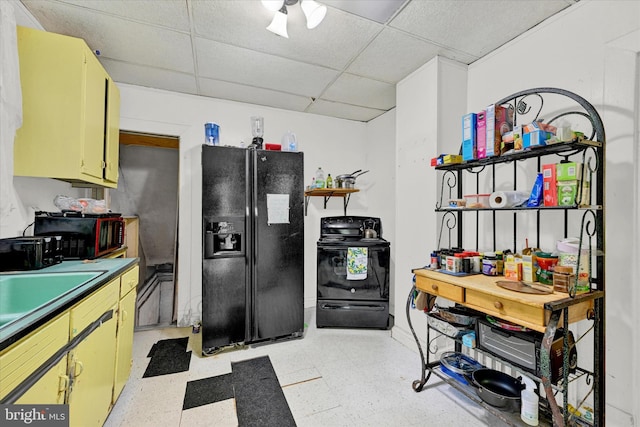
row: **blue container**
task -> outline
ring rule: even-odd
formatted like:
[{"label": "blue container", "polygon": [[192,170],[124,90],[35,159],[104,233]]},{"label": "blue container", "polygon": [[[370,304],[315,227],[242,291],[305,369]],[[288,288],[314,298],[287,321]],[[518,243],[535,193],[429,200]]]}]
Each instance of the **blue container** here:
[{"label": "blue container", "polygon": [[219,145],[219,126],[214,123],[205,123],[205,144],[210,145],[215,145],[215,146]]}]

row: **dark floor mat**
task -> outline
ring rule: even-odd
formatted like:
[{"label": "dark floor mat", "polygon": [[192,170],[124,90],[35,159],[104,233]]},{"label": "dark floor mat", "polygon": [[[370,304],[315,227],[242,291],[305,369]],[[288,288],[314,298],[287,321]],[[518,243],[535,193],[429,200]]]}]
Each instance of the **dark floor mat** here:
[{"label": "dark floor mat", "polygon": [[169,339],[161,340],[155,343],[154,343],[147,356],[148,357],[152,357],[155,351],[159,350],[163,352],[169,352],[173,351],[180,352],[185,352],[188,344],[189,337],[182,337],[184,338]]},{"label": "dark floor mat", "polygon": [[238,423],[240,427],[255,426],[263,427],[268,426],[281,427],[296,426],[296,424],[272,365],[268,356],[232,363],[233,379]]},{"label": "dark floor mat", "polygon": [[229,399],[234,397],[233,383],[232,378],[234,374],[230,373],[213,377],[197,380],[187,382],[186,390],[183,405],[183,410],[188,409]]},{"label": "dark floor mat", "polygon": [[143,376],[143,378],[170,374],[187,371],[189,370],[191,355],[191,351],[186,352],[188,337],[183,338],[164,340],[157,342],[151,349],[148,355],[151,359]]}]

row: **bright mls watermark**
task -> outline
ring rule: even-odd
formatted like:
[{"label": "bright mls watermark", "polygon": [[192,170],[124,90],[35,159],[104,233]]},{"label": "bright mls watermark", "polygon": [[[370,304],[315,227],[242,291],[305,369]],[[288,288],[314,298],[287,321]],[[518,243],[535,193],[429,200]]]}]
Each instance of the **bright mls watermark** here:
[{"label": "bright mls watermark", "polygon": [[22,404],[8,405],[4,404],[0,406],[0,425],[5,426],[21,426],[58,427],[69,427],[69,406],[65,404],[39,405],[30,405]]}]

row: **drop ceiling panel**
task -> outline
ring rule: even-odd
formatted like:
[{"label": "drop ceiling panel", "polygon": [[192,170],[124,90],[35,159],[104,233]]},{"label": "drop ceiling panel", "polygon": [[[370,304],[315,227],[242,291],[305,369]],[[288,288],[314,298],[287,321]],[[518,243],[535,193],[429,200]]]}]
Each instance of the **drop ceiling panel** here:
[{"label": "drop ceiling panel", "polygon": [[323,0],[322,3],[332,7],[381,23],[386,23],[393,15],[407,0],[392,0],[382,1],[360,0]]},{"label": "drop ceiling panel", "polygon": [[[134,0],[57,0],[61,2],[75,5],[84,8],[103,12],[135,21],[168,27],[186,32],[190,31],[188,11],[186,5],[185,0]],[[42,0],[23,0],[24,4],[42,3]]]},{"label": "drop ceiling panel", "polygon": [[337,77],[338,72],[327,68],[316,66],[242,48],[233,47],[219,42],[198,38],[196,42],[198,59],[198,71],[199,77],[205,77],[230,82],[245,84],[256,87],[261,87],[304,96],[317,97],[331,81]]},{"label": "drop ceiling panel", "polygon": [[526,1],[495,0],[491,1],[464,0],[456,1],[420,0],[411,2],[391,21],[390,26],[417,35],[435,43],[479,57],[483,56],[557,12],[569,6],[571,0],[538,0],[534,2]]},{"label": "drop ceiling panel", "polygon": [[198,94],[196,80],[192,74],[182,73],[113,60],[106,58],[99,58],[101,62],[110,76],[117,82],[149,87],[183,93]]},{"label": "drop ceiling panel", "polygon": [[285,109],[296,111],[304,111],[311,102],[310,98],[298,96],[271,90],[204,78],[200,78],[199,81],[201,95],[230,100]]},{"label": "drop ceiling panel", "polygon": [[320,96],[322,100],[336,101],[349,104],[387,110],[395,106],[395,85],[382,82],[350,74],[344,73]]},{"label": "drop ceiling panel", "polygon": [[193,73],[194,68],[190,37],[186,34],[147,25],[134,24],[130,21],[97,12],[91,12],[75,6],[66,4],[49,2],[34,2],[29,5],[30,10],[47,31],[83,38],[92,50],[99,50],[104,57],[170,70]]},{"label": "drop ceiling panel", "polygon": [[366,122],[384,113],[385,111],[351,105],[336,102],[320,100],[316,100],[305,112],[346,119]]},{"label": "drop ceiling panel", "polygon": [[273,13],[264,8],[258,1],[192,1],[195,32],[201,37],[308,63],[321,65],[341,70],[359,53],[382,28],[380,24],[334,9],[329,9],[325,18],[319,26],[311,30],[307,29],[304,15],[298,4],[288,7],[288,39],[275,35],[266,29],[273,17]]},{"label": "drop ceiling panel", "polygon": [[383,81],[396,83],[437,55],[444,56],[465,63],[471,62],[477,58],[467,54],[450,50],[422,40],[392,28],[385,28],[375,39],[347,68],[347,72]]}]

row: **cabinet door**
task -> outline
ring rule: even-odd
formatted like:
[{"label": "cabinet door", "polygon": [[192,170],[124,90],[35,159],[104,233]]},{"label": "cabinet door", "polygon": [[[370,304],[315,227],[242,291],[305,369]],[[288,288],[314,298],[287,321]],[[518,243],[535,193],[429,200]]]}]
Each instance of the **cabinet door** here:
[{"label": "cabinet door", "polygon": [[107,99],[106,134],[105,139],[105,159],[106,165],[104,173],[104,179],[110,182],[117,183],[118,179],[119,149],[119,128],[120,106],[120,92],[114,81],[110,79],[108,80]]},{"label": "cabinet door", "polygon": [[[70,414],[70,426],[86,427],[97,426],[102,426],[108,415],[111,404],[115,367],[115,355],[116,317],[104,322],[80,343],[75,349],[70,352],[69,361],[69,370],[71,382],[71,388],[68,401]],[[113,305],[114,314],[117,306]]]},{"label": "cabinet door", "polygon": [[112,402],[115,403],[126,383],[130,375],[132,363],[132,355],[133,337],[134,333],[136,297],[137,293],[134,289],[127,294],[119,303],[118,314],[118,321],[116,345],[116,357],[115,376]]},{"label": "cabinet door", "polygon": [[23,125],[17,130],[14,148],[14,174],[22,176],[36,176],[58,178],[72,178],[80,172],[80,142],[83,136],[80,128],[82,117],[82,99],[81,88],[84,80],[83,69],[84,56],[81,49],[80,40],[30,28],[18,27],[18,43],[21,85],[23,101]]},{"label": "cabinet door", "polygon": [[61,360],[42,377],[25,393],[14,403],[19,404],[63,404],[65,401],[65,393],[67,389],[68,382],[67,369],[67,358],[66,356]]},{"label": "cabinet door", "polygon": [[[118,148],[117,144],[118,132],[114,130],[119,126],[119,91],[84,40],[76,38],[18,26],[18,43],[21,84],[23,99],[23,125],[17,132],[14,147],[14,174],[20,176],[48,177],[67,181],[78,185],[116,187],[118,175]],[[110,102],[110,97],[114,98],[114,106]]]},{"label": "cabinet door", "polygon": [[70,387],[68,398],[71,426],[101,426],[107,417],[111,403],[113,385],[115,370],[115,358],[117,311],[120,288],[120,278],[116,278],[72,308],[70,312],[70,334],[72,338],[79,335],[109,311],[113,312],[112,317],[104,321],[75,347],[69,354],[69,365]]},{"label": "cabinet door", "polygon": [[69,328],[70,318],[69,313],[65,312],[0,353],[0,400],[15,389],[69,341]]},{"label": "cabinet door", "polygon": [[82,146],[82,172],[100,179],[103,178],[105,137],[106,129],[106,94],[108,76],[92,52],[86,49],[85,54],[85,75],[83,119],[84,123],[84,136]]}]

